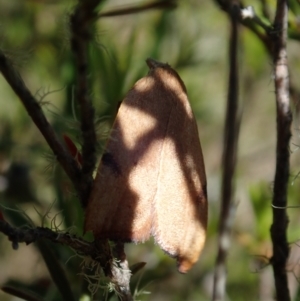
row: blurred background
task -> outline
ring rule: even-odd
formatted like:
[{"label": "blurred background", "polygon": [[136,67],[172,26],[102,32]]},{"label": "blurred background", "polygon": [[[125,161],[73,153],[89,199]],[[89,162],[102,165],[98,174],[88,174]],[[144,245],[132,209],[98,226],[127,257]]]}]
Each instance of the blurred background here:
[{"label": "blurred background", "polygon": [[[178,8],[171,10],[154,10],[137,14],[99,19],[94,28],[95,35],[89,49],[90,63],[90,92],[96,111],[99,154],[118,108],[118,104],[137,79],[147,74],[148,70],[144,60],[149,57],[168,63],[179,73],[187,88],[190,101],[197,119],[206,168],[208,185],[209,213],[208,237],[204,251],[197,265],[186,275],[180,275],[176,270],[175,261],[166,256],[152,241],[138,245],[125,245],[130,264],[142,261],[148,262],[143,270],[133,277],[132,286],[139,300],[211,300],[214,265],[217,249],[217,232],[220,203],[221,159],[222,155],[225,108],[227,95],[229,26],[227,15],[212,1],[187,0],[178,2]],[[272,61],[258,38],[245,28],[241,27],[239,59],[240,65],[240,106],[242,116],[235,187],[235,198],[236,210],[230,251],[228,257],[227,300],[274,300],[274,289],[272,268],[267,264],[272,252],[269,232],[272,220],[271,210],[272,190],[275,167],[276,109],[272,73]],[[0,75],[0,201],[5,219],[20,227],[32,223],[82,234],[83,212],[70,183],[56,162],[46,142],[5,80]],[[78,110],[73,100],[75,78],[73,58],[70,47],[69,18],[76,1],[36,0],[0,0],[0,48],[10,57],[30,90],[40,102],[47,117],[60,137],[66,133],[80,148]],[[58,290],[52,281],[39,249],[34,245],[20,245],[18,251],[14,251],[5,236],[0,234],[0,285],[9,284],[29,289],[43,296],[43,300],[61,300]],[[70,248],[45,243],[63,266],[77,300],[90,300],[82,298],[87,292],[87,283],[81,274],[81,260]],[[291,250],[288,268],[292,300],[300,300],[300,292],[298,287],[300,248],[297,242],[300,237],[300,207],[287,210],[290,220],[288,234]],[[291,29],[288,45],[289,65],[294,88],[300,90],[299,73],[300,67],[298,2],[291,1],[290,23]],[[291,173],[289,189],[289,205],[299,205],[299,129],[297,113],[298,100],[295,96],[292,103],[294,118],[291,152]],[[276,2],[253,0],[244,4],[254,6],[259,15],[262,10],[262,2],[267,5],[272,21]],[[98,9],[103,11],[133,3],[127,0],[107,0]],[[19,299],[0,292],[0,299],[6,301]],[[26,215],[6,209],[11,208],[24,211]],[[104,299],[101,289],[96,300]]]}]

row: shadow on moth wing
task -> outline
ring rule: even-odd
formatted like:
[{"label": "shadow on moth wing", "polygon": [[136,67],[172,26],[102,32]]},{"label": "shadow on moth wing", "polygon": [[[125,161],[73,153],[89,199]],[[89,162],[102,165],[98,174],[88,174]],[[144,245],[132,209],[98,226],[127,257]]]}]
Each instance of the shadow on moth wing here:
[{"label": "shadow on moth wing", "polygon": [[121,176],[122,174],[121,169],[119,165],[115,160],[113,155],[111,153],[105,152],[102,156],[101,161],[103,165],[110,167],[115,174]]},{"label": "shadow on moth wing", "polygon": [[164,251],[177,259],[179,271],[184,273],[188,271],[198,259],[205,240],[207,220],[207,203],[205,170],[197,126],[186,93],[184,84],[176,72],[168,65],[148,59],[147,63],[150,68],[149,75],[139,80],[129,92],[119,108],[105,151],[99,166],[86,213],[85,230],[92,230],[96,238],[105,238],[113,240],[143,242],[153,235],[155,240]]}]

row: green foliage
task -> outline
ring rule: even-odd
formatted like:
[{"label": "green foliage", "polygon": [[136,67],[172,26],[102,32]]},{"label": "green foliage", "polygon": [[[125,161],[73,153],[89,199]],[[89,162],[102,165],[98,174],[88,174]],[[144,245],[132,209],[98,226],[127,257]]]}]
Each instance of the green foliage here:
[{"label": "green foliage", "polygon": [[271,188],[265,183],[260,183],[250,188],[250,196],[253,207],[255,217],[256,233],[256,238],[257,242],[260,242],[269,240],[269,230],[272,220],[272,209],[270,205],[272,202]]}]

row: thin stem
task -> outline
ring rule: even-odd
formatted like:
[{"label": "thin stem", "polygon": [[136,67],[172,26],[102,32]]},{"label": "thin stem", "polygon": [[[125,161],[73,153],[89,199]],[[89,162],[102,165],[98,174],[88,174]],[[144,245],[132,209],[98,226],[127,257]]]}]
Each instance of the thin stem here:
[{"label": "thin stem", "polygon": [[17,228],[12,226],[7,222],[3,220],[0,220],[0,232],[6,235],[11,242],[14,249],[18,249],[18,243],[26,243],[26,245],[39,241],[41,239],[46,239],[54,243],[57,243],[68,246],[75,250],[79,254],[89,256],[96,261],[100,261],[101,266],[105,266],[107,259],[106,257],[104,260],[103,256],[99,256],[99,252],[104,253],[92,242],[88,242],[79,237],[77,237],[66,232],[66,233],[52,231],[51,229],[42,227],[30,228]]},{"label": "thin stem", "polygon": [[226,285],[226,260],[230,243],[230,236],[234,214],[234,206],[232,203],[232,198],[234,193],[233,180],[236,163],[237,145],[239,129],[239,125],[237,121],[238,103],[238,84],[239,80],[238,73],[238,23],[235,11],[235,6],[233,6],[230,17],[231,31],[229,55],[229,61],[230,69],[229,73],[228,94],[226,116],[224,138],[223,160],[222,164],[223,168],[222,185],[222,196],[219,229],[219,239],[214,278],[213,296],[212,301],[219,301],[225,299]]},{"label": "thin stem", "polygon": [[286,209],[279,209],[275,207],[287,208],[287,191],[289,176],[289,160],[290,156],[289,145],[291,134],[292,115],[290,109],[289,84],[289,78],[287,62],[287,53],[286,49],[288,4],[286,0],[278,0],[274,24],[273,43],[273,59],[274,63],[275,87],[277,114],[277,135],[276,158],[276,168],[274,185],[273,202],[272,210],[273,212],[273,223],[271,227],[271,236],[273,244],[273,255],[271,259],[271,263],[273,267],[277,300],[285,301],[289,301],[290,299],[286,269],[286,265],[289,255],[289,248],[287,240],[287,233],[288,219]]},{"label": "thin stem", "polygon": [[87,207],[86,206],[93,183],[93,173],[96,162],[96,133],[94,123],[94,108],[89,93],[90,93],[88,79],[88,50],[91,33],[90,32],[90,26],[92,22],[96,20],[96,14],[95,9],[100,2],[100,0],[89,0],[87,1],[80,1],[70,18],[71,28],[71,44],[75,60],[76,74],[76,82],[75,99],[79,106],[81,119],[82,149],[82,169],[80,185],[80,189],[84,196],[82,203],[83,207]]},{"label": "thin stem", "polygon": [[177,5],[177,1],[175,0],[168,0],[166,1],[154,1],[150,3],[143,4],[139,6],[127,6],[123,8],[117,8],[113,10],[105,12],[99,13],[98,16],[99,18],[108,17],[118,16],[132,14],[138,13],[154,9],[171,9],[176,7]]},{"label": "thin stem", "polygon": [[23,80],[17,70],[13,66],[13,65],[0,49],[0,70],[2,74],[8,83],[19,98],[23,104],[29,115],[44,137],[59,162],[71,180],[80,198],[82,198],[82,194],[79,188],[80,178],[80,171],[77,166],[76,162],[61,143],[58,138],[53,129],[46,118],[38,102],[30,92],[26,86]]}]

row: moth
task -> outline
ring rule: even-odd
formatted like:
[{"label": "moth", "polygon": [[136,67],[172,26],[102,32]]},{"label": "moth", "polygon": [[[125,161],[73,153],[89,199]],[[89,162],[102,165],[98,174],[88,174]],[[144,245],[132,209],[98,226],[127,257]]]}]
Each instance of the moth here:
[{"label": "moth", "polygon": [[177,73],[167,64],[161,63],[151,59],[146,59],[149,70],[148,75],[137,81],[125,98],[120,106],[98,168],[90,198],[86,209],[85,222],[85,231],[91,230],[96,238],[127,242],[143,242],[153,236],[160,248],[172,257],[176,258],[179,272],[185,273],[196,263],[203,248],[206,236],[207,218],[207,198],[205,169],[197,126],[187,95],[186,87]]}]

